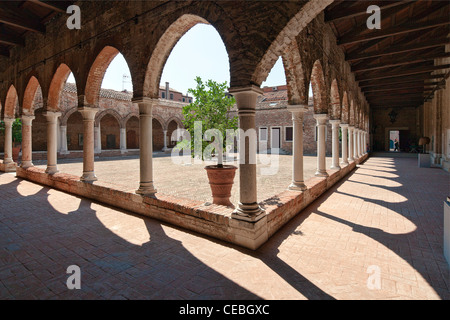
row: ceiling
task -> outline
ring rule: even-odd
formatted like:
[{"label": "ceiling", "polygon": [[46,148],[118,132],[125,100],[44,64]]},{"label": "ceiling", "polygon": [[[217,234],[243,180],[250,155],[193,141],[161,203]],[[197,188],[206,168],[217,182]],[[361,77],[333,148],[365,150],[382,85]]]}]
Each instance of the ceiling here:
[{"label": "ceiling", "polygon": [[[450,57],[450,53],[445,51],[445,45],[449,43],[450,26],[450,1],[423,0],[413,1],[347,1],[337,0],[325,9],[325,21],[329,24],[337,38],[337,43],[343,50],[347,61],[350,65],[357,81],[371,108],[384,108],[410,106],[418,107],[425,101],[431,98],[435,90],[444,84],[450,65],[446,64],[436,65],[434,59]],[[365,13],[369,5],[378,5],[381,10],[381,29],[368,30],[366,21],[373,13]]]},{"label": "ceiling", "polygon": [[74,3],[74,1],[41,1],[37,0],[17,1],[2,1],[0,3],[0,55],[9,57],[11,48],[18,46],[24,46],[25,38],[28,33],[45,33],[45,24],[51,20],[57,14],[66,12],[68,6]]}]

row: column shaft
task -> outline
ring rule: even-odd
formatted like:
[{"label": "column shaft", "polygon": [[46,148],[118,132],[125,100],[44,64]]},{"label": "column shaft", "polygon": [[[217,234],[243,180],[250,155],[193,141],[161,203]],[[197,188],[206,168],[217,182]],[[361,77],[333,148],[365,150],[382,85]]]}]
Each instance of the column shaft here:
[{"label": "column shaft", "polygon": [[292,171],[293,176],[291,185],[289,187],[290,190],[294,190],[303,191],[307,189],[306,185],[304,183],[303,160],[303,116],[304,110],[307,110],[307,106],[299,105],[288,105],[288,110],[292,112],[293,128],[293,149],[292,147],[293,155]]},{"label": "column shaft", "polygon": [[81,181],[90,182],[97,180],[94,170],[94,124],[95,116],[98,111],[98,108],[88,107],[82,107],[77,110],[82,114],[83,120],[83,173],[80,179]]},{"label": "column shaft", "polygon": [[339,128],[340,120],[329,120],[332,125],[332,162],[331,169],[338,170],[342,169],[339,165]]},{"label": "column shaft", "polygon": [[22,160],[21,167],[24,168],[32,167],[33,166],[32,159],[32,120],[36,117],[28,115],[24,115],[23,117],[22,115]]},{"label": "column shaft", "polygon": [[317,170],[315,174],[316,176],[320,176],[324,177],[328,176],[326,169],[326,152],[325,135],[327,115],[325,114],[315,114],[314,117],[317,122]]},{"label": "column shaft", "polygon": [[126,136],[126,128],[120,128],[120,147],[121,153],[125,153],[127,151]]},{"label": "column shaft", "polygon": [[12,125],[15,119],[13,118],[4,118],[5,129],[4,154],[4,164],[6,164],[13,163],[12,154]]},{"label": "column shaft", "polygon": [[342,138],[342,160],[341,165],[344,166],[348,165],[348,124],[341,124]]},{"label": "column shaft", "polygon": [[142,98],[133,102],[138,103],[139,109],[140,137],[139,135],[140,143],[140,183],[139,188],[136,193],[144,195],[153,195],[157,192],[153,184],[153,162],[152,157],[153,149],[152,126],[152,108],[155,101],[149,98]]},{"label": "column shaft", "polygon": [[59,112],[48,111],[44,114],[47,120],[47,167],[45,172],[49,174],[53,174],[58,172],[57,167],[57,118],[62,114]]}]

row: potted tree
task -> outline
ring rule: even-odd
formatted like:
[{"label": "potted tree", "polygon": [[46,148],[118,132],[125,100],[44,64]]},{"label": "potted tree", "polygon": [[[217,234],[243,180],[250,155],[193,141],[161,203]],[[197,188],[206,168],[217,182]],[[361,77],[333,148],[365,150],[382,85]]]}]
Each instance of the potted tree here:
[{"label": "potted tree", "polygon": [[[201,139],[194,139],[194,144],[191,143],[192,153],[193,157],[199,157],[203,160],[210,154],[212,158],[217,159],[217,164],[205,166],[212,193],[213,203],[216,204],[234,208],[234,205],[230,201],[231,191],[237,167],[232,165],[225,165],[223,162],[224,155],[223,151],[226,147],[226,142],[224,138],[227,133],[227,129],[235,131],[237,128],[238,117],[229,117],[229,112],[235,103],[235,98],[226,93],[227,87],[226,82],[222,83],[218,83],[210,79],[204,83],[200,77],[196,77],[196,88],[187,90],[194,97],[193,102],[183,108],[182,112],[184,117],[183,124],[192,137],[199,137],[201,133]],[[186,141],[181,141],[180,145],[186,144]]]}]

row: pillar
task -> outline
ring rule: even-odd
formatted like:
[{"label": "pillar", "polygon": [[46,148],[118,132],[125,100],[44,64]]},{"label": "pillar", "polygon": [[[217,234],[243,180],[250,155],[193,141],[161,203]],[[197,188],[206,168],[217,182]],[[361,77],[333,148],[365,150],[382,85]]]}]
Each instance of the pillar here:
[{"label": "pillar", "polygon": [[57,167],[57,134],[58,126],[57,119],[61,114],[60,112],[48,111],[43,114],[47,120],[47,167],[45,172],[49,174],[53,174],[58,172]]},{"label": "pillar", "polygon": [[292,152],[293,150],[292,177],[292,182],[288,189],[293,190],[303,191],[307,189],[306,185],[304,183],[303,160],[303,114],[305,110],[307,110],[308,106],[302,105],[288,105],[288,110],[292,113],[293,129],[293,145]]},{"label": "pillar", "polygon": [[342,133],[342,159],[341,166],[345,166],[348,165],[348,124],[340,124],[341,129]]},{"label": "pillar", "polygon": [[35,117],[30,115],[23,115],[22,118],[22,160],[21,167],[24,168],[28,168],[33,166],[32,159],[32,120],[36,118]]},{"label": "pillar", "polygon": [[356,160],[358,159],[358,128],[355,128],[353,131],[353,159]]},{"label": "pillar", "polygon": [[340,120],[329,120],[329,121],[332,125],[332,164],[330,168],[331,169],[336,170],[340,170],[341,168],[339,165],[339,128]]},{"label": "pillar", "polygon": [[327,114],[314,114],[314,118],[316,119],[317,123],[317,170],[315,174],[317,176],[325,177],[328,176],[326,169],[326,158],[325,160],[326,153],[325,134],[326,126]]},{"label": "pillar", "polygon": [[67,126],[60,125],[60,135],[61,139],[60,152],[62,154],[68,154],[67,137]]},{"label": "pillar", "polygon": [[120,128],[120,147],[121,153],[125,153],[127,152],[126,137],[126,128]]},{"label": "pillar", "polygon": [[83,120],[83,173],[80,179],[81,181],[88,182],[96,181],[97,179],[94,170],[94,124],[95,116],[98,111],[98,108],[90,107],[83,107],[77,109],[82,114]]},{"label": "pillar", "polygon": [[362,147],[361,149],[362,143],[361,145],[362,139],[362,130],[360,129],[358,129],[357,134],[357,144],[358,142],[357,155],[359,159],[362,155]]},{"label": "pillar", "polygon": [[4,154],[4,164],[8,164],[13,163],[12,154],[12,125],[15,119],[13,118],[4,118],[5,129]]},{"label": "pillar", "polygon": [[101,143],[101,131],[100,122],[97,127],[94,124],[94,153],[100,153],[102,152]]},{"label": "pillar", "polygon": [[164,145],[162,151],[166,151],[167,149],[167,130],[163,130],[163,143]]},{"label": "pillar", "polygon": [[353,161],[353,147],[354,149],[353,142],[353,136],[354,126],[349,126],[348,129],[348,162]]},{"label": "pillar", "polygon": [[261,219],[264,215],[264,211],[259,205],[257,199],[257,183],[256,152],[257,150],[255,113],[257,97],[263,94],[263,90],[256,86],[241,88],[230,88],[229,92],[235,97],[238,111],[240,134],[248,134],[249,138],[241,136],[239,138],[240,147],[239,148],[239,179],[240,183],[239,198],[239,204],[231,216],[236,219],[255,222]]},{"label": "pillar", "polygon": [[157,99],[146,98],[143,98],[132,101],[138,104],[139,110],[140,138],[140,180],[139,187],[136,193],[144,195],[153,195],[157,192],[153,184],[153,165],[152,154],[153,150],[152,127],[152,108],[154,103],[157,103]]}]

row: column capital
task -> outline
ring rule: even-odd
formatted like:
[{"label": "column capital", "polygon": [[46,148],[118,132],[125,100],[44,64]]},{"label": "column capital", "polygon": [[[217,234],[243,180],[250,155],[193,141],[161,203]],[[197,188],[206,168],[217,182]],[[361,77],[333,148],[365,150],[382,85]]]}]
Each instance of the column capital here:
[{"label": "column capital", "polygon": [[5,117],[3,120],[5,124],[6,125],[11,126],[12,124],[15,120],[14,118],[9,117]]},{"label": "column capital", "polygon": [[144,97],[134,97],[136,98],[132,98],[132,102],[138,104],[155,104],[159,103],[159,99],[158,98]]},{"label": "column capital", "polygon": [[348,129],[349,127],[349,125],[345,123],[341,123],[340,126],[341,128],[345,128]]},{"label": "column capital", "polygon": [[56,121],[56,120],[60,115],[61,117],[61,112],[53,111],[47,111],[42,114],[47,118],[47,121]]},{"label": "column capital", "polygon": [[254,114],[255,109],[258,96],[263,94],[263,90],[257,86],[252,85],[247,87],[237,87],[229,89],[229,93],[235,97],[238,110],[239,115],[250,115]]},{"label": "column capital", "polygon": [[315,114],[314,113],[313,118],[316,119],[317,123],[321,125],[324,125],[326,122],[328,118],[328,114]]},{"label": "column capital", "polygon": [[328,123],[330,123],[335,126],[338,126],[340,124],[340,120],[336,119],[332,119],[328,121],[330,122]]},{"label": "column capital", "polygon": [[[35,116],[33,115],[22,115],[22,117],[21,118],[24,123],[24,124],[28,125],[26,124],[30,125],[32,120],[36,119],[35,118]],[[29,123],[26,123],[27,122]]]},{"label": "column capital", "polygon": [[293,113],[295,113],[299,112],[303,113],[303,112],[308,110],[308,106],[304,104],[300,104],[292,105],[294,104],[290,104],[287,106],[287,110]]},{"label": "column capital", "polygon": [[99,108],[87,106],[82,106],[84,107],[78,107],[78,109],[77,110],[82,114],[83,120],[89,120],[93,121],[95,118],[95,116],[99,110]]}]

